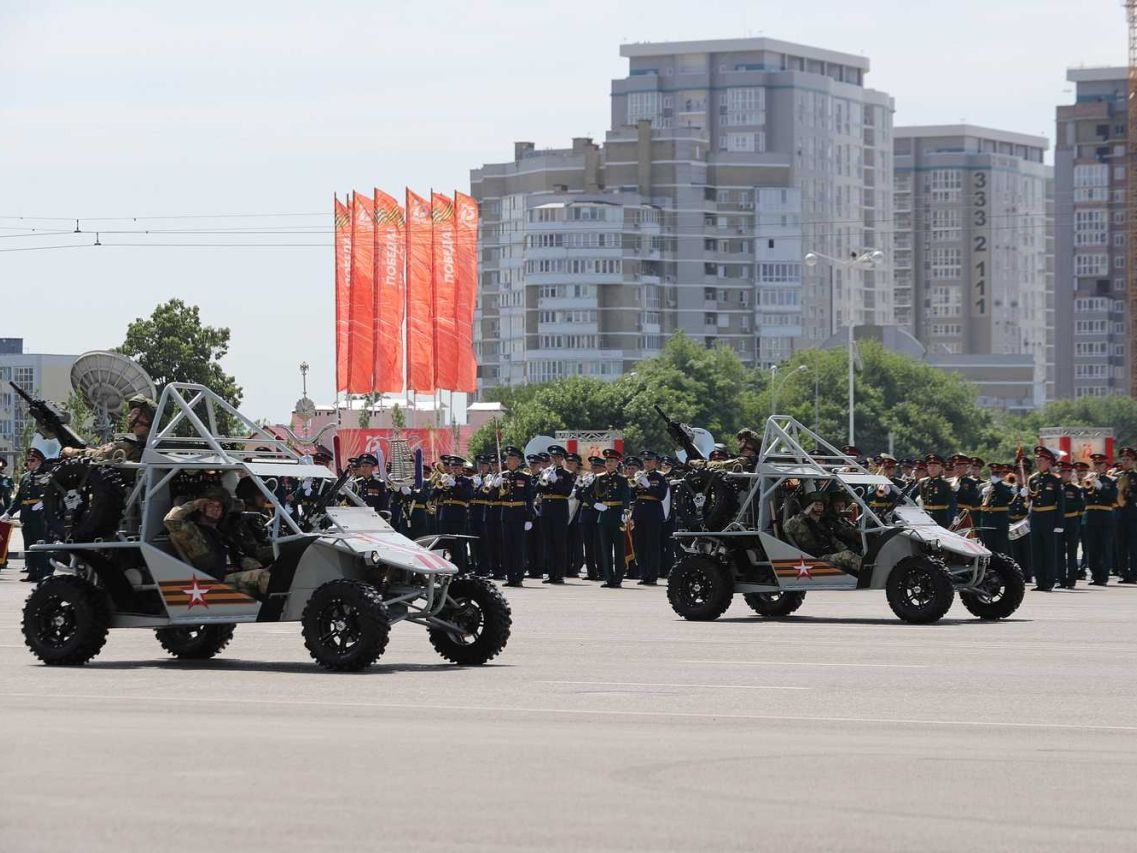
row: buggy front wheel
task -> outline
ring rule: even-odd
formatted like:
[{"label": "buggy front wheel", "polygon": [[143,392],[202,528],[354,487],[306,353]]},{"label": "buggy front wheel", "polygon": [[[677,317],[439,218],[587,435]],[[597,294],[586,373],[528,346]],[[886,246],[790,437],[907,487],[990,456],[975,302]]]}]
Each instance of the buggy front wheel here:
[{"label": "buggy front wheel", "polygon": [[452,579],[447,592],[447,602],[437,618],[449,624],[432,626],[427,630],[432,647],[445,659],[460,665],[483,665],[503,650],[510,636],[512,621],[511,612],[508,602],[494,584],[483,578],[469,576]]},{"label": "buggy front wheel", "polygon": [[687,555],[669,573],[667,594],[670,604],[677,615],[691,621],[713,621],[727,610],[732,600],[734,589],[733,577],[727,567],[703,555]]}]

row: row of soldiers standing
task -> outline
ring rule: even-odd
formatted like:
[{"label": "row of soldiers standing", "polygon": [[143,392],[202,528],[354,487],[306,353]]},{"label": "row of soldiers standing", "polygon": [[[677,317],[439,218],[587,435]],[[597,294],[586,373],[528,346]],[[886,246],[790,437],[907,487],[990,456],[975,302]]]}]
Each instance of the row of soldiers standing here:
[{"label": "row of soldiers standing", "polygon": [[[1137,585],[1137,450],[1125,446],[1119,453],[1119,466],[1111,469],[1105,454],[1092,454],[1090,463],[1061,461],[1051,448],[1035,446],[1033,463],[1027,457],[1010,464],[991,463],[959,453],[947,459],[931,453],[921,462],[899,463],[886,453],[874,460],[877,472],[890,477],[899,490],[918,501],[940,526],[951,527],[966,519],[991,551],[1010,555],[1023,568],[1026,579],[1036,581],[1038,591],[1050,591],[1056,586],[1072,590],[1088,569],[1092,585],[1105,586],[1111,574],[1120,575],[1120,583]],[[889,497],[880,493],[870,503],[876,510],[886,507]],[[1030,528],[1028,533],[1012,537],[1011,532]],[[982,477],[984,467],[990,476]]]},{"label": "row of soldiers standing", "polygon": [[504,581],[507,586],[522,586],[525,577],[556,585],[586,569],[586,579],[601,581],[606,588],[620,588],[626,577],[651,587],[667,574],[675,556],[671,538],[675,522],[669,506],[671,485],[665,475],[678,461],[649,451],[636,458],[610,448],[586,460],[554,443],[546,452],[527,455],[513,445],[502,448],[501,456],[477,455],[473,464],[459,456],[443,456],[427,481],[418,486],[393,484],[377,472],[378,458],[367,453],[351,461],[358,474],[354,481],[356,493],[374,509],[390,512],[393,526],[412,539],[433,534],[456,537],[448,542],[452,560],[459,568]]}]

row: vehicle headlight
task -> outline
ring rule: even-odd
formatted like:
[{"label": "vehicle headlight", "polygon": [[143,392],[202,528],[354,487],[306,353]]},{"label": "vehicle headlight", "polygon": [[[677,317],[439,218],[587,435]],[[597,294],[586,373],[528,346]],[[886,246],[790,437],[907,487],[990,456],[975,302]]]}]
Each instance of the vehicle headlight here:
[{"label": "vehicle headlight", "polygon": [[382,561],[380,552],[372,550],[368,555],[368,560],[374,565],[379,565]]}]

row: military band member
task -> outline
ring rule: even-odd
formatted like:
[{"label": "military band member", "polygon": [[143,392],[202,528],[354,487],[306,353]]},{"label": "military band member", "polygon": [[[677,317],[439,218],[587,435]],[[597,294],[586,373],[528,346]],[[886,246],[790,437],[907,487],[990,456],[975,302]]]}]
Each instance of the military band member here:
[{"label": "military band member", "polygon": [[543,556],[548,575],[545,582],[558,585],[564,583],[564,577],[568,569],[568,499],[572,493],[574,478],[563,467],[564,459],[567,452],[564,447],[554,444],[548,447],[549,463],[542,470],[535,487],[541,496],[541,535],[544,540]]},{"label": "military band member", "polygon": [[1010,517],[1010,508],[1016,492],[1004,479],[1005,467],[998,463],[989,463],[990,479],[980,491],[980,503],[979,512],[982,522],[979,534],[982,542],[991,552],[1011,556],[1011,550],[1009,537]]},{"label": "military band member", "polygon": [[594,480],[592,487],[594,501],[593,506],[598,514],[597,528],[598,564],[606,588],[621,588],[625,569],[625,513],[629,508],[631,493],[627,479],[617,470],[623,454],[618,450],[610,448],[603,451],[605,471]]},{"label": "military band member", "polygon": [[[469,506],[474,490],[473,481],[465,475],[466,460],[458,456],[444,455],[441,461],[448,470],[441,477],[434,498],[439,533],[443,535],[462,536],[467,535]],[[460,572],[465,572],[468,568],[467,539],[452,539],[449,544],[451,559]]]},{"label": "military band member", "polygon": [[1075,589],[1078,572],[1078,554],[1081,537],[1082,516],[1086,507],[1085,495],[1079,484],[1074,480],[1075,466],[1070,462],[1064,460],[1058,464],[1059,475],[1062,485],[1064,511],[1062,523],[1063,531],[1059,544],[1059,568],[1056,585],[1068,589]]},{"label": "military band member", "polygon": [[1106,586],[1114,563],[1114,540],[1118,495],[1117,480],[1107,473],[1108,459],[1104,453],[1091,454],[1092,472],[1084,482],[1086,501],[1084,544],[1092,585]]},{"label": "military band member", "polygon": [[469,521],[469,534],[478,538],[471,544],[472,560],[475,574],[480,577],[489,577],[492,573],[487,548],[486,521],[486,510],[489,500],[483,484],[490,475],[489,457],[481,454],[475,456],[476,470],[471,476],[473,491],[470,502]]},{"label": "military band member", "polygon": [[658,469],[660,456],[653,451],[647,450],[641,453],[644,469],[635,473],[631,483],[633,495],[632,519],[633,525],[632,532],[636,556],[641,576],[639,584],[652,586],[657,585],[661,570],[664,520],[663,504],[668,495],[669,485]]},{"label": "military band member", "polygon": [[533,504],[535,493],[532,477],[520,467],[525,455],[518,447],[509,446],[504,449],[507,470],[501,476],[501,484],[498,491],[501,506],[503,559],[504,568],[507,576],[506,586],[521,587],[525,573],[525,534],[532,530],[535,513]]},{"label": "military band member", "polygon": [[1056,461],[1056,456],[1050,449],[1040,445],[1035,448],[1035,463],[1037,470],[1028,480],[1025,497],[1029,499],[1030,519],[1031,561],[1038,591],[1051,591],[1056,581],[1058,568],[1060,535],[1064,533],[1064,516],[1065,510],[1061,480],[1050,470]]},{"label": "military band member", "polygon": [[922,507],[937,524],[949,529],[955,517],[955,495],[951,486],[943,476],[944,459],[935,453],[926,455],[927,475],[918,482],[918,493]]},{"label": "military band member", "polygon": [[535,496],[532,527],[525,537],[525,550],[528,578],[540,579],[546,571],[543,532],[543,515],[544,509],[541,495],[537,488],[539,479],[549,462],[548,454],[533,453],[526,456],[527,470],[533,481]]},{"label": "military band member", "polygon": [[7,522],[14,514],[18,514],[22,529],[27,576],[20,581],[37,583],[53,575],[49,554],[27,551],[30,546],[48,539],[43,500],[48,478],[39,471],[46,460],[44,453],[36,447],[30,447],[25,456],[25,472],[20,479],[14,495],[1,516],[0,520]]},{"label": "military band member", "polygon": [[1123,447],[1120,452],[1120,470],[1116,476],[1118,491],[1118,510],[1116,516],[1115,538],[1117,543],[1118,559],[1116,568],[1121,577],[1120,584],[1137,584],[1137,469],[1134,464],[1137,459],[1137,450],[1130,447]]},{"label": "military band member", "polygon": [[574,487],[576,497],[580,505],[577,524],[580,529],[580,536],[583,546],[587,580],[597,581],[603,579],[599,567],[598,523],[599,515],[594,506],[596,500],[594,486],[595,479],[605,472],[605,463],[602,457],[592,456],[589,459],[590,471],[578,478]]},{"label": "military band member", "polygon": [[953,469],[955,498],[956,508],[954,517],[958,518],[966,511],[972,525],[977,525],[976,511],[980,503],[980,486],[977,480],[970,475],[972,460],[970,456],[963,454],[957,454],[951,458]]},{"label": "military band member", "polygon": [[491,576],[495,580],[506,581],[504,547],[502,540],[502,500],[500,496],[500,489],[503,484],[506,465],[506,458],[504,454],[499,457],[495,455],[490,456],[490,476],[483,480],[483,491],[487,502],[485,509],[485,521],[487,552]]},{"label": "military band member", "polygon": [[580,455],[574,452],[570,452],[565,454],[564,467],[573,480],[573,488],[567,502],[569,508],[567,542],[567,550],[568,554],[566,578],[579,578],[579,571],[584,562],[583,544],[581,538],[581,530],[578,520],[582,506],[575,498],[576,491],[575,486],[576,482],[581,475],[580,465],[582,460]]},{"label": "military band member", "polygon": [[390,512],[390,505],[391,499],[390,492],[384,478],[376,473],[378,462],[377,457],[370,453],[365,453],[354,459],[354,467],[358,475],[353,482],[355,492],[366,504],[377,512]]}]

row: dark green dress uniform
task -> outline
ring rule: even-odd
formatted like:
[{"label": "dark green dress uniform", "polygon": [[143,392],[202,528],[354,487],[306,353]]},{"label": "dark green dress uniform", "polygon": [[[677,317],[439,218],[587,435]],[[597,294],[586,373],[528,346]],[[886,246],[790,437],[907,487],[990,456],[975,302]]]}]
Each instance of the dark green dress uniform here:
[{"label": "dark green dress uniform", "polygon": [[633,527],[632,532],[637,562],[641,573],[640,585],[656,585],[661,571],[664,520],[663,501],[667,496],[669,487],[666,478],[657,470],[643,472],[638,482],[634,481],[632,515]]},{"label": "dark green dress uniform", "polygon": [[7,515],[18,515],[21,523],[25,557],[25,564],[29,581],[39,582],[52,575],[53,571],[48,554],[28,551],[31,545],[48,540],[48,534],[43,507],[43,498],[49,477],[43,470],[42,466],[34,472],[28,470],[21,477],[15,494],[6,510]]},{"label": "dark green dress uniform", "polygon": [[[472,479],[474,489],[470,500],[469,533],[477,538],[472,544],[473,569],[476,575],[482,577],[489,577],[492,573],[488,552],[488,545],[486,531],[486,508],[490,502],[484,481],[492,475],[483,470]],[[480,468],[489,461],[480,456],[475,458]]]},{"label": "dark green dress uniform", "polygon": [[[1119,470],[1116,476],[1119,493],[1115,532],[1116,548],[1118,552],[1117,570],[1121,577],[1121,583],[1137,584],[1137,469]],[[1129,448],[1122,448],[1121,455],[1127,456],[1134,451]]]},{"label": "dark green dress uniform", "polygon": [[[631,491],[627,479],[617,471],[599,475],[593,483],[594,507],[598,513],[597,528],[597,563],[606,586],[616,588],[621,586],[625,570],[625,533],[623,515],[630,505]],[[620,458],[619,452],[610,449],[604,451],[606,458]]]},{"label": "dark green dress uniform", "polygon": [[598,513],[594,507],[596,500],[594,488],[595,480],[598,475],[595,471],[599,457],[590,457],[591,472],[578,477],[574,489],[579,505],[577,524],[580,530],[580,538],[583,546],[586,571],[586,579],[595,581],[603,579],[599,571],[598,556]]},{"label": "dark green dress uniform", "polygon": [[979,482],[970,476],[963,476],[958,479],[955,497],[956,510],[954,514],[958,515],[966,509],[971,517],[971,521],[974,526],[979,525],[978,510],[981,503],[981,494]]},{"label": "dark green dress uniform", "polygon": [[[537,489],[541,496],[541,531],[544,559],[548,574],[547,582],[553,584],[563,584],[569,567],[568,534],[569,520],[568,500],[572,493],[575,477],[564,468],[554,464],[542,472],[543,476],[539,478]],[[551,445],[548,453],[563,457],[568,451],[558,445]]]},{"label": "dark green dress uniform", "polygon": [[1063,481],[1062,487],[1064,507],[1063,532],[1060,547],[1060,570],[1058,574],[1059,585],[1069,589],[1075,589],[1078,572],[1078,554],[1081,537],[1082,516],[1085,511],[1086,501],[1084,490],[1075,483]]},{"label": "dark green dress uniform", "polygon": [[409,526],[409,537],[415,539],[430,535],[430,520],[427,510],[427,505],[432,496],[432,487],[425,482],[421,487],[412,488],[410,495],[404,495],[408,508]]},{"label": "dark green dress uniform", "polygon": [[[996,481],[992,480],[980,492],[981,497],[978,512],[982,522],[980,529],[980,539],[987,548],[994,553],[1013,557],[1009,535],[1009,529],[1011,521],[1010,509],[1015,497],[1015,490],[1003,480]],[[1025,506],[1021,506],[1022,517],[1026,517]]]},{"label": "dark green dress uniform", "polygon": [[1059,534],[1063,529],[1065,509],[1061,479],[1050,472],[1036,471],[1029,479],[1031,562],[1038,590],[1047,591],[1052,589],[1057,579],[1059,556]]},{"label": "dark green dress uniform", "polygon": [[918,492],[924,509],[933,519],[937,524],[945,528],[950,528],[955,516],[955,494],[950,484],[940,475],[926,477],[919,481]]},{"label": "dark green dress uniform", "polygon": [[[503,482],[499,489],[504,570],[507,576],[507,585],[521,587],[525,572],[526,523],[531,525],[535,516],[533,502],[535,494],[531,475],[522,470],[503,471]],[[521,459],[521,451],[512,447],[505,450],[508,455]]]},{"label": "dark green dress uniform", "polygon": [[[1011,556],[1023,571],[1024,579],[1029,582],[1033,580],[1033,574],[1030,544],[1030,535],[1025,535],[1009,542]],[[1013,490],[1013,496],[1008,508],[1008,528],[1021,521],[1029,518],[1029,512],[1027,502],[1020,494],[1019,487],[1015,486]]]},{"label": "dark green dress uniform", "polygon": [[485,512],[486,549],[490,575],[495,580],[505,580],[502,534],[502,523],[500,489],[496,482],[499,472],[491,472],[484,481],[482,489],[486,501]]},{"label": "dark green dress uniform", "polygon": [[1114,564],[1114,548],[1115,520],[1118,498],[1118,487],[1116,479],[1103,472],[1092,475],[1085,488],[1085,530],[1084,540],[1088,567],[1094,585],[1106,585]]}]

